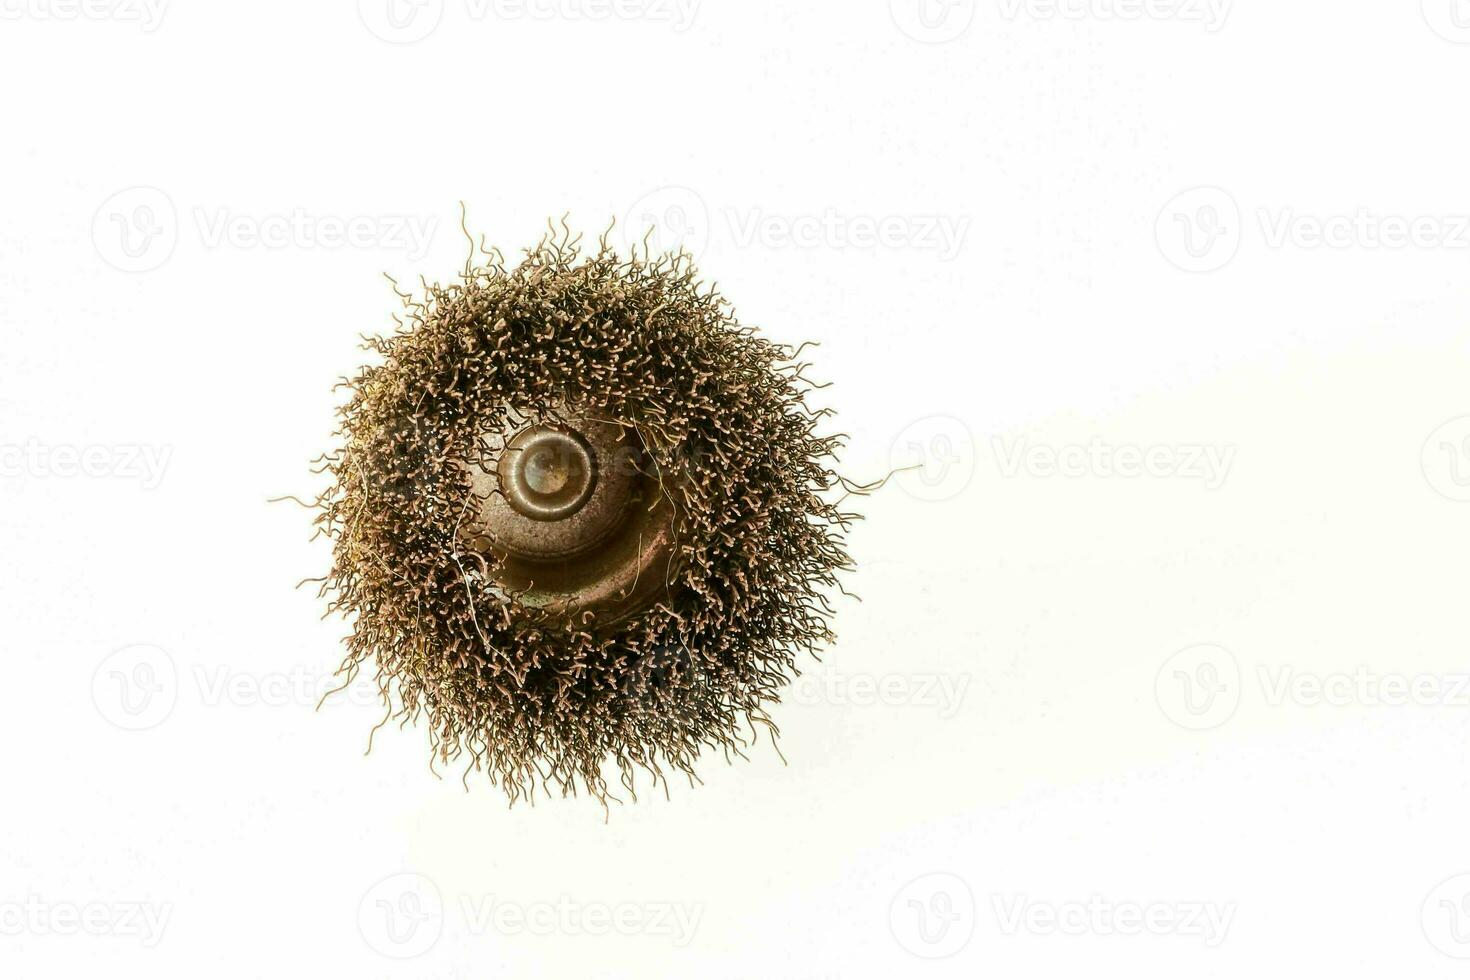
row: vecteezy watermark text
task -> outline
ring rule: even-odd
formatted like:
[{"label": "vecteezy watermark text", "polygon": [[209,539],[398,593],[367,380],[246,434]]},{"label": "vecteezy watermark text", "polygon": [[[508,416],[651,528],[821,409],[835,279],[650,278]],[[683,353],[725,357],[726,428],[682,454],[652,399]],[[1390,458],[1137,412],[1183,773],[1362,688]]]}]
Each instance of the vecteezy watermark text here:
[{"label": "vecteezy watermark text", "polygon": [[1144,477],[1201,480],[1208,490],[1218,489],[1227,478],[1236,454],[1236,446],[1199,444],[1113,445],[1096,437],[1086,444],[1031,444],[1025,437],[1014,439],[996,436],[990,441],[1002,477],[1014,478],[1024,474],[1031,477],[1103,478],[1118,477],[1129,479]]},{"label": "vecteezy watermark text", "polygon": [[1075,21],[1172,21],[1201,24],[1210,34],[1224,28],[1235,0],[998,0],[1002,17],[1007,20],[1028,19],[1040,21],[1064,20]]},{"label": "vecteezy watermark text", "polygon": [[[1225,943],[1238,908],[1235,902],[1159,900],[1139,901],[1115,899],[1096,894],[1075,900],[1045,900],[1018,893],[994,893],[988,896],[994,931],[1005,937],[1154,936],[1196,941],[1211,949]],[[948,958],[963,950],[975,933],[982,910],[968,882],[957,875],[943,872],[921,875],[896,891],[889,908],[890,929],[896,942],[909,953],[924,959]]]},{"label": "vecteezy watermark text", "polygon": [[145,948],[152,948],[160,942],[173,912],[173,903],[91,901],[87,902],[51,901],[32,895],[22,900],[0,901],[0,935],[67,936],[84,935],[138,939]]},{"label": "vecteezy watermark text", "polygon": [[972,679],[969,674],[917,673],[870,674],[824,671],[820,673],[803,674],[792,683],[787,697],[794,703],[804,705],[850,705],[856,707],[918,708],[931,709],[942,719],[949,719],[958,712]]},{"label": "vecteezy watermark text", "polygon": [[554,900],[520,901],[486,896],[462,896],[461,907],[469,931],[475,935],[495,934],[506,935],[642,935],[666,938],[676,947],[685,947],[692,941],[704,911],[703,903],[665,902],[619,902],[579,901],[564,895]]},{"label": "vecteezy watermark text", "polygon": [[1233,717],[1253,681],[1260,703],[1271,709],[1287,708],[1470,708],[1470,672],[1380,671],[1363,664],[1340,670],[1305,670],[1290,664],[1256,664],[1253,671],[1246,671],[1232,652],[1216,644],[1202,644],[1184,648],[1166,659],[1155,678],[1155,697],[1164,716],[1182,728],[1199,731],[1217,728]]},{"label": "vecteezy watermark text", "polygon": [[934,252],[943,261],[953,260],[962,247],[971,223],[970,217],[939,214],[911,215],[845,215],[829,208],[820,214],[796,215],[769,214],[758,207],[745,211],[727,209],[723,214],[736,247],[747,248],[757,245],[770,250],[814,248],[899,251],[905,250]]},{"label": "vecteezy watermark text", "polygon": [[1363,207],[1350,214],[1326,215],[1299,214],[1293,207],[1258,210],[1258,220],[1267,246],[1274,249],[1290,246],[1303,249],[1324,247],[1335,249],[1470,249],[1470,215],[1426,215],[1408,216],[1378,213]]},{"label": "vecteezy watermark text", "polygon": [[1008,937],[1023,933],[1039,936],[1136,936],[1140,935],[1171,936],[1200,940],[1208,948],[1215,948],[1225,941],[1237,910],[1236,904],[1192,901],[1117,901],[1098,896],[1082,900],[1056,902],[1035,900],[1023,895],[1009,896],[993,895],[991,902],[1000,932]]},{"label": "vecteezy watermark text", "polygon": [[[683,33],[691,27],[698,13],[700,0],[461,0],[453,5],[454,17],[471,22],[557,21],[570,22],[642,21],[668,23],[674,33]],[[446,0],[358,0],[359,17],[366,28],[381,40],[396,44],[410,44],[427,38],[441,26],[446,10]]]},{"label": "vecteezy watermark text", "polygon": [[102,203],[93,217],[92,236],[97,253],[109,264],[123,272],[146,272],[159,268],[172,256],[182,234],[192,225],[199,244],[206,249],[267,250],[291,249],[310,250],[368,249],[405,252],[412,261],[422,259],[428,252],[438,225],[438,216],[399,214],[339,214],[315,212],[299,207],[283,212],[244,212],[226,207],[194,207],[186,210],[183,221],[170,195],[155,187],[137,186],[118,191]]},{"label": "vecteezy watermark text", "polygon": [[1220,187],[1196,187],[1177,194],[1161,210],[1154,225],[1157,244],[1165,258],[1183,271],[1202,273],[1217,271],[1230,263],[1248,240],[1258,240],[1260,246],[1277,252],[1285,249],[1384,252],[1412,250],[1456,252],[1470,250],[1470,214],[1398,214],[1365,207],[1340,212],[1308,213],[1289,206],[1259,207],[1253,213],[1253,220],[1247,219],[1233,195]]},{"label": "vecteezy watermark text", "polygon": [[1470,673],[1381,673],[1361,665],[1351,670],[1327,673],[1303,671],[1289,665],[1276,667],[1258,665],[1257,678],[1266,703],[1274,707],[1290,704],[1305,707],[1401,707],[1405,706],[1470,708]]},{"label": "vecteezy watermark text", "polygon": [[20,444],[0,444],[0,478],[65,479],[117,479],[137,481],[143,489],[153,490],[161,483],[172,454],[172,447],[144,444],[127,444],[53,445],[32,439]]},{"label": "vecteezy watermark text", "polygon": [[716,237],[737,248],[849,250],[871,252],[921,252],[935,255],[942,261],[952,261],[963,249],[972,222],[968,215],[933,212],[897,213],[858,213],[828,207],[820,212],[778,213],[759,207],[727,207],[713,213],[703,196],[690,187],[664,186],[641,196],[624,214],[618,228],[624,248],[647,248],[656,254],[681,249],[697,257]]},{"label": "vecteezy watermark text", "polygon": [[646,936],[667,941],[679,949],[692,942],[704,914],[703,903],[630,900],[614,901],[582,900],[564,894],[556,898],[526,900],[491,894],[460,894],[455,902],[446,903],[436,883],[422,874],[407,871],[380,880],[363,895],[358,908],[359,931],[369,947],[384,956],[403,960],[424,954],[437,942],[452,911],[460,918],[459,928],[471,936],[501,935],[562,936]]},{"label": "vecteezy watermark text", "polygon": [[312,214],[298,207],[287,214],[241,214],[222,208],[208,210],[200,208],[193,212],[200,240],[208,249],[227,246],[239,249],[257,248],[388,249],[405,251],[410,259],[420,259],[426,254],[437,224],[437,218],[408,215],[367,215],[345,216]]},{"label": "vecteezy watermark text", "polygon": [[25,20],[46,21],[113,21],[138,24],[144,32],[154,32],[160,25],[170,0],[0,0],[0,20],[13,21]]}]

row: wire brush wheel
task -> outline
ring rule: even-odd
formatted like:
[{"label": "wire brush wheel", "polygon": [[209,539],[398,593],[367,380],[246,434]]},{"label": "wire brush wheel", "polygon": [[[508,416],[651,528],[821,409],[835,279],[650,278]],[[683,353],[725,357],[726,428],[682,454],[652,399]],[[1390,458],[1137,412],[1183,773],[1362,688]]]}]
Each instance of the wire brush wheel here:
[{"label": "wire brush wheel", "polygon": [[321,592],[352,625],[340,674],[350,683],[364,668],[374,672],[390,718],[428,721],[433,759],[486,771],[514,802],[541,789],[608,800],[607,762],[631,794],[640,767],[659,781],[669,767],[689,774],[705,748],[740,754],[761,725],[776,733],[766,708],[799,671],[796,658],[832,641],[829,598],[850,563],[843,542],[852,515],[839,510],[845,483],[831,468],[842,437],[817,434],[827,410],[810,409],[799,351],[767,341],[738,323],[728,303],[699,281],[688,255],[619,257],[603,237],[593,255],[567,234],[546,237],[510,269],[496,251],[480,251],[454,282],[407,297],[397,331],[364,344],[382,358],[344,382],[337,447],[319,461],[333,483],[317,500],[315,523],[333,542],[334,563]]}]

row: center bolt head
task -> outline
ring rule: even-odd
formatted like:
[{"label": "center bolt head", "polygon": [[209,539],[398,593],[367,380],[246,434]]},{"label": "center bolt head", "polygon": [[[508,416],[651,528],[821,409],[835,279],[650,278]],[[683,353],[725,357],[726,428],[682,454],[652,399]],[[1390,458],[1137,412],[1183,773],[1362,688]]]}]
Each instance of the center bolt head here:
[{"label": "center bolt head", "polygon": [[524,430],[511,441],[502,455],[499,466],[500,486],[510,506],[525,517],[539,521],[559,521],[573,515],[585,505],[596,487],[597,475],[594,453],[580,435],[560,429],[541,425]]}]

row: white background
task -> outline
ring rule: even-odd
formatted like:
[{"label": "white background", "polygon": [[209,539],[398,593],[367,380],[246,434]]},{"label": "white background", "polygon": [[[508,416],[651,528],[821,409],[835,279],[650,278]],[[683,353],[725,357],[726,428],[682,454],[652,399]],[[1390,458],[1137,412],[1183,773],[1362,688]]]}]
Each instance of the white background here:
[{"label": "white background", "polygon": [[[0,514],[5,770],[0,840],[0,970],[6,977],[559,977],[1462,976],[1470,949],[1470,694],[1464,597],[1470,580],[1470,129],[1470,5],[1461,0],[1207,4],[1206,0],[877,0],[813,3],[536,0],[527,5],[331,3],[0,0],[5,124],[0,219]],[[391,328],[388,283],[452,277],[464,257],[459,201],[472,229],[513,256],[558,215],[594,236],[614,217],[689,246],[745,319],[780,341],[820,340],[810,357],[851,440],[844,471],[861,481],[916,463],[866,503],[837,643],[774,710],[788,766],[762,741],[749,762],[706,759],[703,784],[604,810],[584,798],[508,808],[491,786],[430,774],[422,729],[369,731],[382,712],[358,697],[312,711],[345,630],[298,581],[327,567],[304,511],[265,498],[319,490],[306,464],[330,444],[334,381],[360,364],[358,334]]]}]

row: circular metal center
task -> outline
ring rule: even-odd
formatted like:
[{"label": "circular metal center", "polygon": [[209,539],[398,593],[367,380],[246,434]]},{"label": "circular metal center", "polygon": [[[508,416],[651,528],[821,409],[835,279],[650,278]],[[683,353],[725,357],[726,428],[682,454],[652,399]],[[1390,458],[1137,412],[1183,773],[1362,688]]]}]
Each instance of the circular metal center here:
[{"label": "circular metal center", "polygon": [[506,448],[500,463],[500,485],[510,506],[523,516],[540,521],[555,521],[564,519],[580,510],[592,494],[597,482],[595,458],[586,441],[578,434],[543,426],[534,426],[517,435]]},{"label": "circular metal center", "polygon": [[647,457],[640,435],[632,426],[578,414],[561,406],[534,421],[509,410],[503,424],[482,434],[483,443],[503,446],[495,457],[464,461],[478,514],[460,529],[467,546],[489,559],[484,567],[503,603],[568,617],[584,629],[593,615],[598,626],[610,626],[673,590],[679,563],[674,537],[673,476],[669,486]]}]

